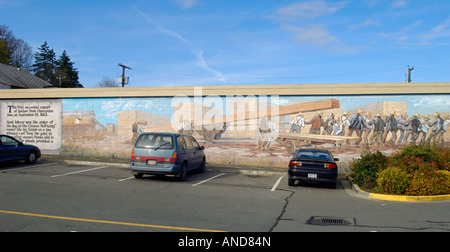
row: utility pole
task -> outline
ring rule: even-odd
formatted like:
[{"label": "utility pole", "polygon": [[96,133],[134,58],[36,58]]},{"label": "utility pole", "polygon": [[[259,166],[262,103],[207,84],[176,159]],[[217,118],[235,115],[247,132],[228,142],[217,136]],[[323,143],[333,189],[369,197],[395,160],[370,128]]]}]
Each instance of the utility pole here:
[{"label": "utility pole", "polygon": [[62,79],[65,79],[67,77],[63,77],[60,75],[55,78],[59,80],[59,88],[62,88]]},{"label": "utility pole", "polygon": [[127,69],[131,70],[133,69],[129,67],[124,65],[121,63],[120,63],[117,65],[123,68],[121,79],[122,88],[123,86],[124,88],[127,83],[128,85],[128,80],[126,80],[125,73],[125,69]]},{"label": "utility pole", "polygon": [[414,69],[414,67],[411,68],[408,64],[408,71],[407,82],[410,83],[411,83],[412,79],[411,81],[411,73]]}]

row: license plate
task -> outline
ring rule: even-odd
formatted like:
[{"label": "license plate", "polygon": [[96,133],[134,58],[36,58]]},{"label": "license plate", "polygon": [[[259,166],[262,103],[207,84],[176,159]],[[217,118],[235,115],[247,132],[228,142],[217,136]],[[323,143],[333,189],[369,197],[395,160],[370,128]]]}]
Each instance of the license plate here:
[{"label": "license plate", "polygon": [[157,162],[156,160],[147,160],[147,165],[154,166],[158,163]]},{"label": "license plate", "polygon": [[311,179],[317,179],[317,174],[308,174],[308,178]]}]

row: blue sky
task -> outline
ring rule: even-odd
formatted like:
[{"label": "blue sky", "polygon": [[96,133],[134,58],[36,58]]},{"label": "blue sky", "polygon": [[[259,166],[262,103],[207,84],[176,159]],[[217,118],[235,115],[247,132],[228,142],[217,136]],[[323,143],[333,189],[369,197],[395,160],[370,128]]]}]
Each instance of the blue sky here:
[{"label": "blue sky", "polygon": [[80,82],[86,87],[95,87],[103,77],[116,78],[121,74],[121,68],[116,65],[122,63],[134,68],[126,74],[130,76],[130,87],[152,86],[282,84],[404,82],[408,64],[415,67],[412,76],[413,82],[441,82],[450,80],[450,70],[448,64],[450,57],[450,5],[447,0],[353,0],[333,1],[329,0],[303,1],[281,0],[136,0],[132,1],[98,0],[63,1],[59,0],[0,0],[0,24],[8,25],[16,37],[23,39],[32,45],[35,51],[46,40],[59,56],[65,49],[79,70]]}]

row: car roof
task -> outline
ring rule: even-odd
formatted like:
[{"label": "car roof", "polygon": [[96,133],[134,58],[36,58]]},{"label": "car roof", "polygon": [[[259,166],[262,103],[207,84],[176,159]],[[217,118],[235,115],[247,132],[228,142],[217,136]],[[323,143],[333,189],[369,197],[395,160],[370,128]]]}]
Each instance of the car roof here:
[{"label": "car roof", "polygon": [[314,151],[327,152],[331,153],[329,150],[316,148],[303,148],[298,151]]},{"label": "car roof", "polygon": [[176,133],[162,132],[145,132],[140,135],[164,135],[179,136],[188,136],[190,135]]}]

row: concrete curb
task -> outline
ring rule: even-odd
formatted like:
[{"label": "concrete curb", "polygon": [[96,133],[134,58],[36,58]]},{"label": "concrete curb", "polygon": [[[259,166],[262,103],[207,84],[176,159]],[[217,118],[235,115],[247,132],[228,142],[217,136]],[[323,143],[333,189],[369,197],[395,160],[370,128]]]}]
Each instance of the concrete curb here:
[{"label": "concrete curb", "polygon": [[361,189],[360,188],[357,184],[353,183],[352,179],[349,176],[348,179],[352,187],[353,192],[358,195],[369,199],[381,200],[386,201],[409,202],[418,202],[437,201],[450,200],[450,195],[445,195],[425,196],[410,196],[394,195],[390,195],[374,193],[370,193],[365,191]]}]

